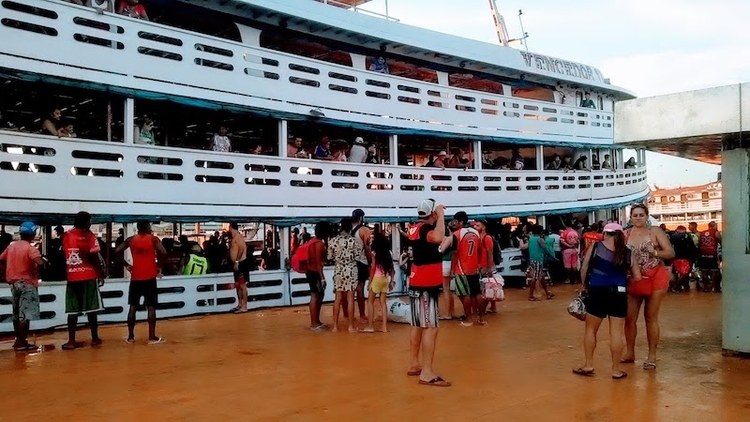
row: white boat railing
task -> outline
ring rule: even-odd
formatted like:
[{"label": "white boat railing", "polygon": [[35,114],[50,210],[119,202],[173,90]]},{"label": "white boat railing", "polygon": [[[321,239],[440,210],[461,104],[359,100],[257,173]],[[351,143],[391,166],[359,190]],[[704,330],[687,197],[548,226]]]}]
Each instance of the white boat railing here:
[{"label": "white boat railing", "polygon": [[649,204],[649,209],[651,213],[685,212],[700,211],[707,212],[709,211],[722,210],[722,198],[717,199],[701,200],[693,200],[682,202],[675,202],[661,203],[657,202]]},{"label": "white boat railing", "polygon": [[363,208],[371,217],[412,218],[418,198],[433,198],[456,210],[461,209],[473,215],[513,214],[604,206],[642,198],[648,191],[645,168],[617,170],[565,172],[560,171],[468,170],[362,164],[229,153],[62,138],[42,135],[0,131],[0,175],[2,179],[0,213],[25,213],[74,214],[82,209],[103,215],[266,217],[311,218],[347,215],[355,208]]},{"label": "white boat railing", "polygon": [[0,39],[11,39],[15,42],[0,44],[4,67],[94,83],[194,98],[309,116],[311,110],[317,110],[328,118],[363,123],[451,133],[480,135],[500,138],[595,144],[611,144],[613,137],[613,114],[609,112],[457,88],[358,69],[279,52],[112,14],[98,15],[91,9],[53,0],[26,0],[21,8],[18,1],[4,0],[0,9]]},{"label": "white boat railing", "polygon": [[[232,273],[198,276],[170,276],[158,280],[159,302],[157,313],[158,318],[166,318],[227,312],[236,307],[236,295]],[[250,272],[248,309],[306,305],[309,301],[309,288],[304,275],[292,271],[279,270]],[[67,322],[67,316],[65,312],[65,282],[44,282],[39,286],[41,319],[32,323],[32,330],[50,329],[64,327]],[[113,279],[107,281],[101,289],[105,309],[100,315],[99,320],[106,323],[126,323],[129,307],[127,303],[129,281],[122,279]],[[10,288],[3,284],[0,288],[0,333],[9,333],[13,331],[11,317],[12,313]],[[520,270],[520,251],[516,249],[505,249],[503,253],[503,262],[498,267],[498,272],[505,277],[523,276]],[[333,300],[333,268],[327,267],[324,271],[328,281],[324,299],[327,303]],[[397,266],[395,294],[399,294],[405,291],[403,274]],[[143,310],[138,312],[137,317],[142,321],[147,315]]]}]

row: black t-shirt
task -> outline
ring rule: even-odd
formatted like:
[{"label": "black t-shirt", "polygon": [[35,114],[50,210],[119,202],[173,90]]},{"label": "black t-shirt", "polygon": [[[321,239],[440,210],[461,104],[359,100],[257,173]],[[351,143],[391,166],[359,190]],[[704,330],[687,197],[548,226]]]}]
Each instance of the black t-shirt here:
[{"label": "black t-shirt", "polygon": [[442,263],[442,254],[439,250],[439,244],[433,244],[427,241],[427,234],[434,229],[436,225],[423,223],[419,230],[419,238],[412,241],[411,245],[413,249],[413,264],[419,266],[438,263]]}]

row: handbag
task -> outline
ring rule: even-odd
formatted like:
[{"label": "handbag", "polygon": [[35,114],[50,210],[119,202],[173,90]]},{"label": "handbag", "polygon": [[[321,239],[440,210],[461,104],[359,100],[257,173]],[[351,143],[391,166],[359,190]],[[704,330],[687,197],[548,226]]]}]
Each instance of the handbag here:
[{"label": "handbag", "polygon": [[492,274],[487,277],[481,279],[482,287],[482,296],[484,300],[492,302],[498,301],[502,301],[505,299],[503,287],[504,285],[504,281],[502,277],[498,274]]},{"label": "handbag", "polygon": [[583,292],[579,292],[578,296],[568,305],[568,313],[575,318],[579,320],[584,321],[587,314],[585,305],[584,301],[585,297]]}]

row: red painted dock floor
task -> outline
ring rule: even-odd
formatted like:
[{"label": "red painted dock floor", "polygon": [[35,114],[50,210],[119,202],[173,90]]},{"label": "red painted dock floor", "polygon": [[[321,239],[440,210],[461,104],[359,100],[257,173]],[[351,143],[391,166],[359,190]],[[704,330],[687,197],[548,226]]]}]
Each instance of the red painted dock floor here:
[{"label": "red painted dock floor", "polygon": [[[27,356],[12,352],[7,341],[0,352],[0,377],[4,391],[0,421],[42,420],[163,421],[169,420],[334,421],[491,421],[742,421],[750,415],[750,360],[721,356],[721,295],[697,293],[668,295],[661,313],[662,338],[656,371],[644,371],[639,364],[625,367],[631,376],[615,382],[609,376],[608,330],[601,329],[595,363],[600,374],[588,379],[571,374],[571,369],[581,364],[583,324],[566,314],[566,306],[574,294],[571,286],[555,287],[558,296],[552,301],[526,302],[524,290],[508,290],[508,299],[499,306],[501,314],[489,317],[490,325],[465,328],[455,322],[443,324],[438,341],[435,369],[454,386],[445,388],[419,386],[416,379],[406,377],[409,326],[390,323],[390,334],[349,334],[345,328],[339,333],[308,331],[307,308],[262,310],[242,315],[220,315],[159,321],[158,331],[168,342],[158,345],[145,345],[146,323],[138,324],[136,345],[124,344],[125,326],[102,326],[103,347],[63,351],[58,348],[66,340],[64,331],[37,337],[38,343],[55,344],[58,350]],[[645,331],[641,320],[637,353],[640,363],[646,354]],[[324,308],[324,321],[330,324],[331,306]],[[89,340],[87,331],[81,331],[78,339]]]}]

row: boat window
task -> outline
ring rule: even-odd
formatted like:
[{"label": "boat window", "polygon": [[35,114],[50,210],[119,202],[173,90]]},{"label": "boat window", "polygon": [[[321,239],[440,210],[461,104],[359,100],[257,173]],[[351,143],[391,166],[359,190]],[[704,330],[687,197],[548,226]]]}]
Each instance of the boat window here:
[{"label": "boat window", "polygon": [[350,67],[352,66],[352,61],[349,53],[327,45],[325,40],[315,39],[306,34],[301,34],[295,31],[279,29],[266,29],[261,32],[260,39],[260,45],[261,47],[305,57]]},{"label": "boat window", "polygon": [[[425,82],[437,84],[438,82],[437,72],[435,70],[420,66],[397,59],[387,58],[386,60],[387,72],[379,72]],[[366,62],[366,68],[374,72],[380,71],[372,69],[379,69],[378,57],[367,57]]]},{"label": "boat window", "polygon": [[[155,145],[179,147],[192,149],[224,151],[251,154],[278,155],[278,124],[273,118],[258,117],[232,109],[209,109],[201,107],[181,104],[168,100],[149,100],[135,99],[135,125],[134,129],[135,143],[151,143]],[[149,128],[145,126],[147,122],[151,123]]]},{"label": "boat window", "polygon": [[123,127],[125,98],[105,92],[81,89],[58,84],[24,81],[16,79],[0,78],[0,130],[11,130],[34,133],[54,134],[42,131],[44,122],[57,109],[61,118],[52,121],[57,129],[64,129],[65,133],[62,137],[73,136],[86,139],[121,142],[123,137]]},{"label": "boat window", "polygon": [[554,94],[554,90],[548,88],[542,87],[514,87],[510,90],[513,97],[535,100],[551,102],[555,103]]},{"label": "boat window", "polygon": [[288,125],[288,131],[291,141],[298,137],[302,140],[301,149],[308,158],[333,161],[348,161],[371,164],[388,164],[389,156],[388,135],[380,133],[307,121],[290,121]]},{"label": "boat window", "polygon": [[449,75],[449,86],[494,94],[504,95],[503,86],[501,82],[484,77],[476,74],[468,73],[453,73]]},{"label": "boat window", "polygon": [[495,169],[506,170],[510,169],[519,170],[536,170],[536,148],[532,146],[520,146],[516,144],[510,144],[490,142],[482,142],[482,169]]},{"label": "boat window", "polygon": [[400,155],[399,160],[399,165],[406,165],[418,167],[433,167],[460,168],[474,168],[473,145],[471,141],[459,139],[454,139],[436,138],[418,135],[403,135],[398,138],[399,151]]}]

